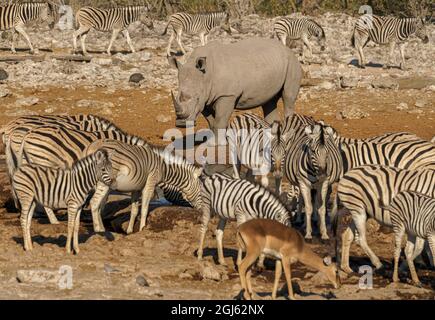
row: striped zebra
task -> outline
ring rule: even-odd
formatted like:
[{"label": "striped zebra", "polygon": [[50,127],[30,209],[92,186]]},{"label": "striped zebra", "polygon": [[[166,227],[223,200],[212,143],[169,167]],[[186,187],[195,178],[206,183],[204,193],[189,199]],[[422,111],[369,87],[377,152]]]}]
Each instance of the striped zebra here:
[{"label": "striped zebra", "polygon": [[194,14],[181,12],[171,15],[163,33],[162,36],[166,35],[169,28],[172,27],[172,31],[167,48],[167,55],[171,56],[171,46],[176,36],[177,43],[183,54],[187,54],[182,44],[181,39],[182,33],[184,32],[191,35],[195,34],[199,34],[202,46],[206,45],[208,41],[208,35],[215,27],[220,27],[229,34],[231,34],[231,29],[229,19],[229,14],[225,12],[217,12]]},{"label": "striped zebra", "polygon": [[[88,154],[87,150],[95,141],[100,140],[111,139],[120,141],[131,144],[140,145],[147,144],[144,140],[136,136],[129,135],[120,130],[96,131],[92,132],[70,129],[66,127],[55,127],[47,126],[34,129],[27,133],[22,142],[17,157],[17,167],[25,163],[56,168],[60,168],[65,169],[71,166],[76,162],[83,158]],[[96,232],[103,232],[104,228],[99,217],[93,216],[94,224],[94,228]],[[53,218],[54,214],[49,208],[46,208],[47,214]]]},{"label": "striped zebra", "polygon": [[58,6],[50,2],[36,2],[32,3],[28,3],[18,3],[0,6],[0,31],[11,30],[12,32],[12,36],[11,51],[16,54],[15,43],[17,39],[17,33],[25,39],[29,47],[32,54],[36,51],[31,41],[24,28],[25,25],[34,21],[48,22],[51,29],[53,28],[58,18]]},{"label": "striped zebra", "polygon": [[108,9],[101,9],[87,6],[78,10],[76,14],[76,23],[80,28],[74,32],[73,39],[73,50],[75,54],[77,51],[77,38],[81,36],[81,44],[84,56],[88,54],[86,48],[85,41],[88,33],[91,29],[95,29],[99,31],[109,32],[112,31],[112,36],[106,54],[111,55],[112,45],[121,31],[126,40],[132,52],[136,52],[131,40],[128,30],[129,25],[137,21],[139,21],[144,24],[150,29],[153,29],[153,21],[147,17],[148,8],[145,6],[135,6],[119,7]]},{"label": "striped zebra", "polygon": [[283,171],[285,156],[285,145],[287,138],[291,135],[292,131],[282,134],[280,122],[275,122],[271,125],[266,122],[263,118],[251,113],[245,113],[235,117],[230,123],[226,134],[229,145],[230,155],[234,171],[234,178],[240,179],[240,171],[242,163],[248,170],[248,178],[258,174],[262,176],[261,183],[264,187],[268,186],[268,180],[267,175],[271,170],[275,178],[277,195],[281,193],[280,188],[283,175]]},{"label": "striped zebra", "polygon": [[[365,14],[356,21],[352,37],[352,44],[358,52],[359,58],[359,67],[364,68],[366,64],[366,60],[363,51],[363,49],[370,40],[380,45],[389,44],[389,63],[392,63],[394,50],[398,43],[401,56],[401,61],[400,68],[405,69],[405,46],[410,36],[414,35],[421,39],[425,44],[429,42],[428,34],[426,28],[426,24],[423,18],[406,18],[384,17],[369,14]],[[384,67],[388,66],[386,63]]]},{"label": "striped zebra", "polygon": [[189,163],[183,158],[172,154],[159,147],[149,145],[135,146],[115,141],[107,141],[101,143],[97,142],[87,150],[92,153],[94,148],[103,148],[111,152],[111,158],[114,174],[114,179],[111,186],[99,183],[94,196],[91,201],[92,216],[101,218],[101,212],[109,193],[110,189],[122,192],[131,192],[132,206],[130,219],[127,231],[128,235],[133,232],[134,224],[139,211],[139,198],[142,197],[142,205],[139,231],[143,230],[146,224],[149,203],[157,186],[162,184],[176,187],[183,199],[187,200],[194,208],[201,209],[200,177],[202,173],[202,168],[199,168]]},{"label": "striped zebra", "polygon": [[[350,246],[354,238],[357,238],[357,242],[369,257],[373,265],[377,268],[381,268],[382,264],[379,259],[370,248],[367,242],[366,235],[366,219],[373,218],[378,222],[383,225],[391,227],[392,223],[390,213],[383,208],[390,204],[395,195],[402,191],[406,190],[418,192],[435,198],[435,166],[431,170],[421,169],[422,170],[402,169],[407,166],[400,163],[396,163],[396,167],[391,167],[376,165],[363,165],[349,171],[344,176],[340,181],[338,187],[337,195],[341,204],[349,211],[352,217],[352,224],[342,233],[341,268],[347,272],[353,272],[349,265],[349,256]],[[334,233],[336,233],[338,216],[335,213],[331,215]],[[409,155],[404,154],[403,157],[409,159]],[[402,152],[399,150],[398,155]]]},{"label": "striped zebra", "polygon": [[[273,219],[286,225],[290,225],[291,215],[282,203],[269,191],[260,185],[252,183],[246,180],[235,179],[231,179],[223,175],[216,174],[203,180],[201,193],[202,197],[202,216],[200,230],[200,240],[197,255],[200,261],[203,256],[203,249],[205,237],[210,219],[215,215],[219,215],[219,221],[218,226],[215,232],[218,251],[218,260],[220,264],[224,265],[226,264],[223,253],[223,247],[222,240],[224,230],[227,220],[236,220],[238,226],[247,221],[256,218],[262,218]],[[242,258],[240,250],[238,259]]]},{"label": "striped zebra", "polygon": [[386,209],[389,213],[395,237],[394,265],[393,282],[399,282],[398,267],[400,257],[402,240],[405,233],[407,234],[407,241],[405,249],[406,258],[414,284],[421,287],[421,284],[417,275],[413,261],[423,251],[425,239],[428,241],[433,260],[435,266],[435,195],[427,196],[416,192],[402,191],[394,197],[390,204]]},{"label": "striped zebra", "polygon": [[104,150],[100,150],[95,153],[77,162],[69,169],[54,169],[40,166],[26,165],[19,168],[13,178],[13,187],[17,195],[21,205],[21,215],[20,220],[23,231],[24,245],[24,250],[32,250],[33,247],[30,233],[31,221],[36,205],[39,204],[52,209],[68,208],[68,231],[66,249],[67,253],[71,253],[71,242],[73,238],[72,246],[76,254],[79,254],[78,237],[80,215],[82,208],[89,193],[99,181],[105,184],[110,184],[112,179],[112,172],[111,165],[108,153]]},{"label": "striped zebra", "polygon": [[[33,115],[20,117],[10,122],[1,129],[2,139],[5,146],[6,161],[8,170],[8,177],[12,183],[12,177],[16,169],[18,159],[17,156],[20,151],[22,141],[27,133],[33,129],[45,126],[62,127],[79,130],[91,131],[114,130],[120,130],[111,122],[101,117],[93,115],[82,115],[71,116],[55,115]],[[54,215],[49,215],[50,222],[55,224],[58,223]],[[14,200],[17,208],[18,208],[18,204],[14,196]]]},{"label": "striped zebra", "polygon": [[174,205],[178,206],[187,207],[191,207],[191,204],[186,200],[184,198],[178,187],[164,183],[160,183],[157,187],[161,190],[161,196],[163,196],[166,200]]},{"label": "striped zebra", "polygon": [[[317,42],[320,46],[321,51],[325,51],[326,38],[324,29],[316,22],[314,20],[307,18],[296,18],[282,17],[275,21],[273,28],[273,35],[277,37],[283,44],[285,47],[287,43],[287,39],[293,40],[297,40],[301,39],[302,41],[309,51],[311,58],[313,55],[312,50],[312,46],[309,40],[315,38]],[[303,58],[305,58],[303,49]]]}]

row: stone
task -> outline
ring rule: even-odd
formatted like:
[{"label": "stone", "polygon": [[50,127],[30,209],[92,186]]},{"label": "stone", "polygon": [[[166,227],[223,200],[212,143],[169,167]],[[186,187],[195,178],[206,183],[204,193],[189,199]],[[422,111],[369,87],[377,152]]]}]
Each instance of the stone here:
[{"label": "stone", "polygon": [[415,107],[420,108],[424,108],[427,104],[428,103],[424,100],[417,100],[415,103]]},{"label": "stone", "polygon": [[60,278],[60,274],[58,271],[38,270],[18,270],[17,273],[17,281],[21,283],[58,283]]},{"label": "stone", "polygon": [[408,104],[404,102],[402,102],[395,108],[399,111],[409,110],[407,109],[409,109]]},{"label": "stone", "polygon": [[159,114],[156,118],[157,121],[162,123],[166,123],[171,121],[171,116],[165,115],[160,114],[160,116]]},{"label": "stone", "polygon": [[31,96],[32,97],[21,98],[17,100],[16,99],[15,105],[19,107],[29,107],[38,104],[39,100],[39,98]]},{"label": "stone", "polygon": [[136,282],[137,284],[142,287],[149,287],[150,285],[143,275],[139,275],[138,277],[137,275]]},{"label": "stone", "polygon": [[92,58],[91,62],[99,65],[105,66],[112,65],[113,62],[111,58]]},{"label": "stone", "polygon": [[351,106],[346,109],[337,113],[336,115],[336,119],[339,120],[349,119],[351,120],[362,119],[368,117],[369,115],[368,113],[363,111],[357,107],[355,106]]},{"label": "stone", "polygon": [[0,98],[3,98],[9,96],[11,94],[10,90],[4,87],[0,87]]},{"label": "stone", "polygon": [[129,82],[134,83],[139,83],[145,79],[143,75],[140,73],[135,73],[131,75],[129,79]]},{"label": "stone", "polygon": [[374,88],[385,89],[397,89],[399,86],[399,84],[394,80],[390,78],[384,77],[383,78],[379,78],[372,81],[372,85]]},{"label": "stone", "polygon": [[221,273],[219,271],[216,267],[210,264],[206,264],[208,265],[203,266],[201,271],[201,275],[202,279],[205,279],[217,281],[221,281],[222,279]]},{"label": "stone", "polygon": [[8,79],[9,78],[9,74],[2,68],[0,68],[0,81],[3,81]]}]

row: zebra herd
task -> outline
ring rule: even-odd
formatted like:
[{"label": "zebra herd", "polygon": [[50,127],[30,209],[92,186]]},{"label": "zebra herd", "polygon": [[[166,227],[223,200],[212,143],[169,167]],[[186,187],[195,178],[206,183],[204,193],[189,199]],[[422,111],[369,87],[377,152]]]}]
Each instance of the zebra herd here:
[{"label": "zebra herd", "polygon": [[[162,189],[167,200],[175,202],[183,201],[202,212],[198,256],[201,260],[209,221],[214,215],[219,218],[216,234],[219,264],[226,264],[223,249],[223,233],[227,221],[235,220],[238,226],[252,219],[271,219],[290,227],[305,207],[305,239],[312,239],[311,217],[314,211],[318,212],[320,235],[323,240],[329,239],[326,221],[327,205],[332,194],[331,222],[333,234],[337,236],[338,217],[343,214],[339,207],[347,209],[353,221],[341,235],[342,241],[341,256],[336,256],[343,271],[352,272],[349,263],[350,244],[355,238],[377,269],[383,265],[367,243],[366,222],[369,217],[383,225],[392,227],[396,235],[395,266],[400,252],[400,241],[404,233],[408,233],[408,243],[405,252],[414,282],[419,284],[412,262],[422,251],[426,239],[434,256],[435,252],[435,144],[405,132],[391,133],[363,140],[341,137],[335,129],[321,121],[298,114],[287,117],[283,122],[268,124],[255,114],[245,113],[234,118],[229,127],[227,136],[231,151],[249,171],[270,161],[276,188],[269,187],[265,174],[258,185],[253,174],[242,179],[240,166],[236,165],[233,176],[220,173],[208,175],[199,167],[164,149],[152,145],[139,137],[127,134],[108,120],[92,115],[64,116],[22,116],[1,129],[12,190],[17,207],[21,209],[21,222],[25,250],[31,250],[31,218],[38,204],[44,208],[52,223],[58,223],[53,210],[66,208],[68,213],[68,233],[66,250],[79,252],[78,237],[80,214],[88,196],[92,195],[90,202],[95,232],[104,232],[102,217],[104,205],[111,190],[131,194],[131,215],[126,234],[132,233],[140,208],[139,231],[146,226],[149,203],[157,187]],[[298,190],[297,208],[287,205],[280,185],[283,177]],[[256,139],[267,136],[266,152],[257,148]],[[243,132],[251,132],[255,139],[234,139],[236,130],[243,136]],[[316,190],[315,206],[311,198],[311,190]],[[331,193],[332,186],[338,182],[337,192]]]},{"label": "zebra herd", "polygon": [[[400,68],[405,69],[405,46],[410,37],[414,35],[426,43],[430,42],[426,28],[426,20],[422,18],[403,18],[387,17],[365,14],[356,21],[351,40],[358,54],[360,67],[364,68],[366,61],[363,50],[369,41],[379,44],[390,44],[389,64],[384,64],[385,68],[391,64],[395,47],[399,45],[401,57]],[[77,53],[77,40],[80,36],[83,55],[87,54],[85,41],[90,30],[94,29],[107,32],[113,32],[106,52],[110,55],[113,44],[120,32],[124,35],[131,51],[136,52],[127,29],[131,24],[138,21],[144,24],[150,29],[154,29],[153,21],[149,16],[149,8],[145,6],[133,6],[102,9],[87,6],[79,9],[75,15],[76,24],[78,28],[73,34],[73,52]],[[168,29],[172,30],[166,51],[167,55],[171,56],[171,43],[176,39],[177,43],[183,54],[187,53],[180,39],[183,33],[199,35],[202,47],[207,44],[209,34],[213,29],[220,27],[230,35],[234,29],[231,24],[230,15],[225,12],[217,12],[194,14],[181,12],[170,15],[162,36],[166,35]],[[49,21],[52,28],[59,19],[59,6],[49,2],[41,2],[39,3],[22,3],[0,6],[0,31],[12,30],[13,36],[11,50],[15,52],[16,31],[25,38],[33,54],[34,48],[23,26],[35,20],[42,21]],[[314,54],[310,39],[315,38],[323,52],[326,48],[326,35],[322,26],[312,19],[304,17],[300,18],[281,17],[276,19],[273,25],[273,33],[285,46],[288,40],[301,40],[311,56]],[[305,61],[305,54],[303,49],[303,61]]]}]

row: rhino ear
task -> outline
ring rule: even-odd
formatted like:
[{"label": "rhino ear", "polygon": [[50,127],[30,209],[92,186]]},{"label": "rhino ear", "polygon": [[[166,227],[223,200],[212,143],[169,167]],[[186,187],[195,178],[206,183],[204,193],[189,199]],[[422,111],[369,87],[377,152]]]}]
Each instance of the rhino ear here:
[{"label": "rhino ear", "polygon": [[171,67],[178,70],[181,66],[182,64],[173,56],[168,56],[168,62]]},{"label": "rhino ear", "polygon": [[206,57],[199,57],[198,59],[197,57],[196,64],[196,68],[203,73],[207,72],[206,71]]}]

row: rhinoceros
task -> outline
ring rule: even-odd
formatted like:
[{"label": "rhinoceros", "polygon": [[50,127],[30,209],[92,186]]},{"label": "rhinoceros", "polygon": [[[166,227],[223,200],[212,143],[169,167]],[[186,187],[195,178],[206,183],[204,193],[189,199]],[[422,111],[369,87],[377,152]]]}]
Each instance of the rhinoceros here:
[{"label": "rhinoceros", "polygon": [[171,92],[177,118],[176,127],[185,127],[187,121],[195,121],[201,112],[207,120],[210,128],[216,136],[219,129],[226,129],[231,115],[234,109],[243,110],[261,106],[266,120],[270,123],[279,120],[277,105],[278,100],[282,97],[284,104],[285,116],[292,115],[299,90],[302,76],[302,69],[296,57],[289,48],[285,47],[278,40],[258,38],[253,38],[229,44],[223,44],[216,41],[211,42],[204,46],[196,48],[184,64],[180,63],[175,57],[168,57],[169,64],[178,69],[179,93],[177,97]]}]

